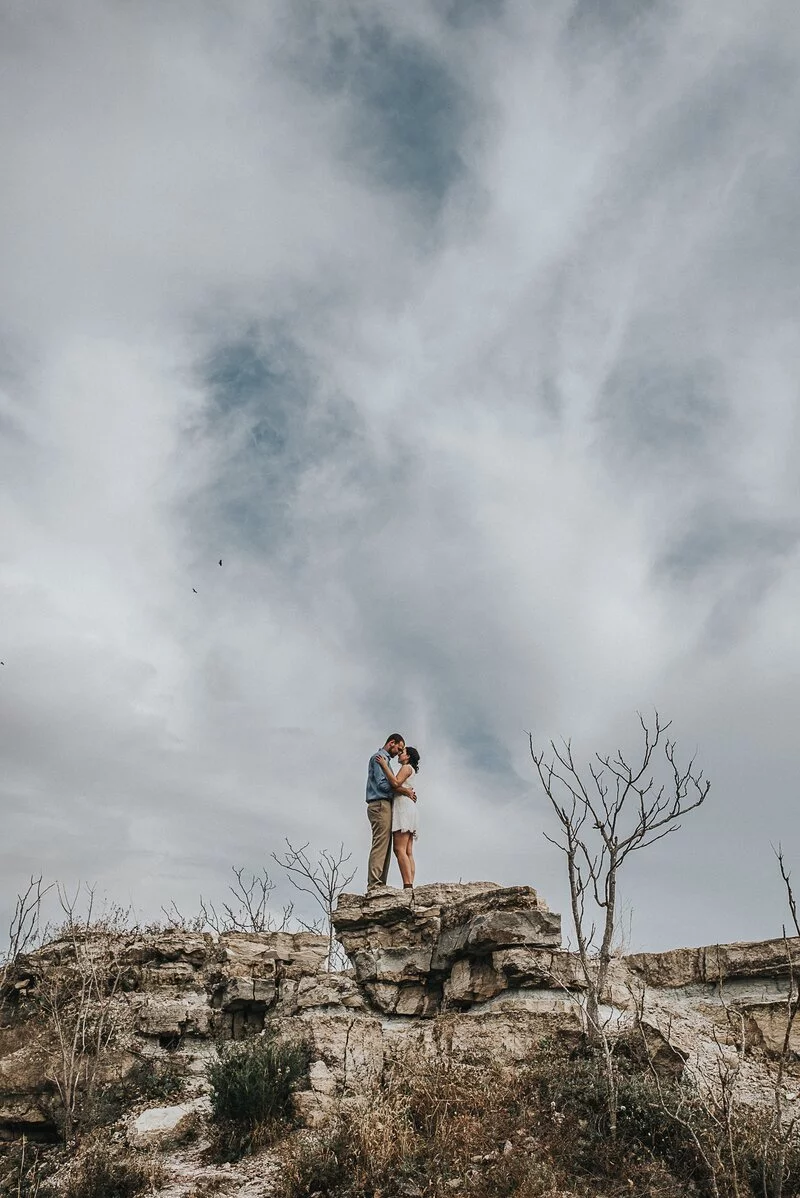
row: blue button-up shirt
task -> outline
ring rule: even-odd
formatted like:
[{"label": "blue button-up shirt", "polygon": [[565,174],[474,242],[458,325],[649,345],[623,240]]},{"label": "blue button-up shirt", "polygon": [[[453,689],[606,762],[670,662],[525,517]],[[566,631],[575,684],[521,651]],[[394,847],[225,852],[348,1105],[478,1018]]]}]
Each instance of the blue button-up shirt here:
[{"label": "blue button-up shirt", "polygon": [[377,760],[380,756],[388,763],[391,757],[385,747],[380,749],[370,758],[366,787],[366,801],[370,802],[378,800],[392,800],[395,792]]}]

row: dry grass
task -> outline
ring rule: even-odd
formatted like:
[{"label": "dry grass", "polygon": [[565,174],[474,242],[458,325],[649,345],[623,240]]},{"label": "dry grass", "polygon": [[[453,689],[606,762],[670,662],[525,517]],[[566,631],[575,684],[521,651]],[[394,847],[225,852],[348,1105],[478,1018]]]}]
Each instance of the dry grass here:
[{"label": "dry grass", "polygon": [[452,1195],[515,1195],[519,1198],[540,1198],[553,1192],[558,1176],[550,1161],[533,1150],[537,1142],[527,1117],[528,1111],[518,1079],[500,1073],[417,1060],[397,1068],[367,1108],[341,1116],[324,1134],[298,1142],[288,1155],[279,1191],[283,1198],[298,1198],[302,1195],[402,1198]]},{"label": "dry grass", "polygon": [[80,1152],[66,1167],[63,1150],[41,1148],[21,1141],[0,1152],[0,1195],[4,1198],[132,1198],[152,1192],[164,1181],[164,1171],[157,1158],[136,1153],[95,1137],[84,1144]]},{"label": "dry grass", "polygon": [[[656,1087],[639,1060],[622,1057],[619,1063],[620,1105],[616,1138],[610,1137],[602,1066],[593,1054],[550,1043],[512,1072],[417,1059],[395,1069],[368,1106],[342,1113],[323,1133],[303,1135],[287,1148],[278,1192],[282,1198],[467,1198],[541,1198],[568,1193],[579,1198],[684,1198],[713,1192],[710,1177],[692,1139],[661,1107]],[[738,1129],[736,1175],[726,1168],[721,1152],[716,1177],[720,1198],[762,1196],[761,1179],[757,1166],[762,1137],[757,1118],[746,1113]],[[698,1135],[710,1149],[717,1130],[700,1107],[691,1111]],[[662,1093],[681,1082],[664,1079]],[[784,1196],[800,1192],[787,1185]]]}]

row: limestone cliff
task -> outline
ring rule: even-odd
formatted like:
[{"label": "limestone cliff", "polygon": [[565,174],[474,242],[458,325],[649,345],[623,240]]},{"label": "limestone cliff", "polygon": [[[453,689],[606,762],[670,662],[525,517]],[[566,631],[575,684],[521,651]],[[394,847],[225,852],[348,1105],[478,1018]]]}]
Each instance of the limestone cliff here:
[{"label": "limestone cliff", "polygon": [[[560,919],[531,888],[472,883],[424,885],[413,892],[381,888],[368,896],[343,895],[333,921],[353,967],[344,973],[325,973],[326,938],[303,933],[213,934],[177,930],[119,935],[102,949],[114,956],[114,1036],[104,1068],[107,1076],[123,1076],[139,1061],[180,1060],[190,1077],[186,1094],[172,1112],[155,1118],[135,1102],[128,1121],[128,1138],[142,1143],[191,1109],[203,1110],[204,1066],[216,1037],[239,1038],[270,1023],[280,1035],[302,1031],[313,1049],[309,1089],[297,1098],[306,1122],[318,1124],[344,1095],[362,1093],[377,1083],[388,1064],[411,1048],[473,1062],[521,1060],[542,1037],[580,1032],[582,978],[574,955],[562,949]],[[722,1055],[744,1050],[744,1087],[755,1101],[770,1081],[769,1056],[781,1046],[789,981],[787,942],[779,940],[628,956],[614,962],[604,1013],[622,1023],[638,1003],[653,1041],[693,1071],[713,1073]],[[69,963],[72,944],[59,940],[19,960],[5,987],[12,1015],[0,1029],[0,1136],[52,1134],[55,1097],[53,1036],[36,1016],[36,992]],[[800,1027],[790,1044],[793,1054],[800,1051]],[[797,955],[798,942],[788,941],[790,954]]]}]

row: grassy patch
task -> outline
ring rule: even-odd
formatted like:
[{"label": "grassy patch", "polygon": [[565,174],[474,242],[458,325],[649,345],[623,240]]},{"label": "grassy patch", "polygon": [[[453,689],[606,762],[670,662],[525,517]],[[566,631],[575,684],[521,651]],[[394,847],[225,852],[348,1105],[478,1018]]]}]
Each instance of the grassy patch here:
[{"label": "grassy patch", "polygon": [[0,1144],[0,1198],[44,1198],[48,1191],[46,1187],[47,1178],[53,1174],[62,1159],[60,1150],[33,1144],[24,1137],[14,1143]]}]

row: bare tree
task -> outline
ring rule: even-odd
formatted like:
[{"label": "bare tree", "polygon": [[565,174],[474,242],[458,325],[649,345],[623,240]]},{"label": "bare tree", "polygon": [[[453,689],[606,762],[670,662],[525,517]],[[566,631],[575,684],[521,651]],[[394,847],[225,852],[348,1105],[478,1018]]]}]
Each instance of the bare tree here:
[{"label": "bare tree", "polygon": [[332,919],[333,914],[340,895],[354,878],[356,870],[347,871],[351,853],[345,854],[343,843],[335,853],[323,848],[318,854],[315,862],[307,854],[308,843],[296,848],[286,838],[287,849],[281,858],[272,853],[273,859],[287,874],[292,885],[299,891],[311,895],[322,914],[321,929],[319,924],[305,924],[306,929],[315,931],[323,930],[329,940],[326,958],[326,967],[329,972],[339,963]]},{"label": "bare tree", "polygon": [[206,904],[201,895],[200,901],[201,913],[205,915],[207,925],[217,932],[227,931],[262,932],[274,930],[274,922],[268,905],[275,886],[266,869],[245,879],[244,867],[231,867],[236,881],[229,886],[231,900],[222,904],[219,914],[213,904]]},{"label": "bare tree", "polygon": [[116,996],[122,972],[116,942],[127,913],[117,909],[108,916],[96,918],[94,889],[87,888],[86,914],[80,915],[78,909],[80,889],[72,897],[58,884],[58,899],[66,920],[60,934],[65,947],[60,957],[38,981],[35,993],[54,1034],[56,1045],[56,1064],[52,1078],[62,1106],[64,1139],[69,1142],[74,1132],[81,1101],[91,1100],[109,1047],[116,1031],[118,1014]]},{"label": "bare tree", "polygon": [[[771,1119],[765,1135],[762,1156],[762,1184],[764,1198],[782,1198],[787,1149],[797,1129],[797,1117],[786,1113],[785,1075],[790,1055],[792,1033],[800,1008],[800,990],[795,971],[795,965],[784,924],[782,928],[788,968],[788,985],[784,1034],[779,1053],[774,1088],[774,1101]],[[779,844],[776,854],[795,935],[800,938],[800,920],[788,870]]]},{"label": "bare tree", "polygon": [[[606,987],[616,925],[618,873],[630,854],[648,847],[680,828],[679,818],[703,803],[711,786],[695,768],[693,757],[684,768],[677,763],[675,742],[665,737],[671,723],[662,724],[656,711],[652,728],[638,715],[645,741],[639,760],[631,763],[619,749],[613,757],[597,754],[588,766],[588,778],[576,767],[570,742],[550,743],[551,757],[545,761],[545,752],[536,752],[530,736],[530,752],[541,782],[561,826],[560,838],[546,837],[566,855],[571,905],[580,962],[587,988],[587,1016],[590,1036],[597,1033],[600,998]],[[599,949],[595,937],[597,926],[587,912],[587,899],[598,909],[601,928]],[[667,776],[663,782],[657,777],[657,765]]]},{"label": "bare tree", "polygon": [[192,932],[203,932],[207,925],[207,916],[204,908],[192,915],[188,915],[180,910],[174,900],[171,900],[169,906],[161,906],[161,911],[164,917],[164,924],[158,921],[149,925],[145,930],[160,931],[163,926],[170,930],[178,930]]},{"label": "bare tree", "polygon": [[[614,756],[597,754],[583,773],[576,765],[570,741],[550,742],[550,754],[534,751],[533,736],[529,736],[530,752],[544,790],[560,823],[560,838],[545,837],[565,854],[578,956],[586,990],[585,1020],[588,1039],[603,1053],[610,1135],[616,1136],[618,1088],[612,1041],[600,1017],[601,1001],[606,989],[616,929],[619,871],[631,853],[647,848],[679,828],[680,817],[702,804],[710,786],[695,769],[693,757],[684,768],[677,763],[675,743],[665,735],[671,723],[662,724],[656,710],[652,727],[638,714],[645,741],[639,759],[633,763],[619,749]],[[599,947],[596,938],[599,921],[601,933]]]},{"label": "bare tree", "polygon": [[4,986],[12,972],[19,957],[34,946],[39,939],[42,901],[47,894],[53,888],[53,884],[43,885],[43,875],[31,876],[25,891],[17,895],[14,912],[9,927],[7,937],[7,946],[0,961],[0,1004],[2,1000]]},{"label": "bare tree", "polygon": [[231,931],[262,933],[287,930],[293,914],[293,903],[284,904],[279,920],[272,914],[269,904],[275,885],[265,868],[258,874],[246,875],[244,867],[231,867],[236,880],[229,887],[231,898],[218,908],[200,896],[199,912],[186,916],[177,906],[173,900],[168,907],[160,907],[169,927],[193,931],[202,931],[207,928],[219,934]]}]

